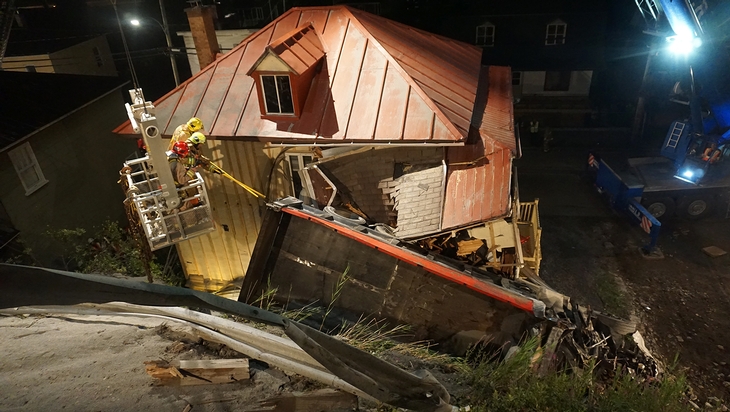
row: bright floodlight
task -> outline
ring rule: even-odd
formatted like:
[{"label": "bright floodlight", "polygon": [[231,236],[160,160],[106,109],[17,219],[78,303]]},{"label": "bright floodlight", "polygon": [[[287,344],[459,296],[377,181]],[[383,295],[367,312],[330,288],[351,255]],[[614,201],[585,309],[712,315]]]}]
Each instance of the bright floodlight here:
[{"label": "bright floodlight", "polygon": [[673,53],[678,54],[688,54],[692,52],[695,48],[699,47],[702,43],[701,39],[696,37],[685,35],[678,35],[676,36],[670,37],[667,39],[670,43],[669,48]]},{"label": "bright floodlight", "polygon": [[132,24],[134,26],[138,26],[140,25],[140,21],[137,19],[132,19],[131,21],[130,19],[130,24]]},{"label": "bright floodlight", "polygon": [[687,178],[690,179],[693,177],[694,173],[690,170],[685,170],[682,175]]}]

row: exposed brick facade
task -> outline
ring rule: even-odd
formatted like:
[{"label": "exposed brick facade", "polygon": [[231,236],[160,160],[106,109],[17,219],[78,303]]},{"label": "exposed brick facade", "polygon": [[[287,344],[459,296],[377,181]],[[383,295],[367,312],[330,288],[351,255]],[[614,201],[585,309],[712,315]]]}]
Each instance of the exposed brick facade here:
[{"label": "exposed brick facade", "polygon": [[[399,147],[386,149],[377,149],[325,162],[328,168],[351,192],[354,199],[363,211],[375,221],[385,223],[397,223],[398,227],[396,233],[399,237],[410,237],[437,231],[440,225],[443,191],[443,171],[442,162],[445,149],[438,147],[416,148]],[[397,164],[402,171],[403,175],[393,178]]]}]

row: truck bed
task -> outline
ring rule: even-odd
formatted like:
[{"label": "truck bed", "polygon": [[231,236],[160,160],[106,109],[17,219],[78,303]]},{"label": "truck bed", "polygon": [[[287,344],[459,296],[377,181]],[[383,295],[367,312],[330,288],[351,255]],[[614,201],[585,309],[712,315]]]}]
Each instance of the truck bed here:
[{"label": "truck bed", "polygon": [[629,170],[618,175],[629,185],[640,184],[644,185],[644,193],[691,190],[698,190],[716,188],[726,188],[730,187],[730,179],[727,178],[704,182],[700,185],[694,185],[674,177],[674,166],[671,160],[661,157],[628,158]]}]

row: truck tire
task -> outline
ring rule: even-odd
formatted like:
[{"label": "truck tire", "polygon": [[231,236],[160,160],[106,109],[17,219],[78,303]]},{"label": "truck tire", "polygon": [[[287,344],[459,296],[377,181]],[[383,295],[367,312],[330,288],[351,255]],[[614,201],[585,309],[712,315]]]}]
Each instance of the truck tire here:
[{"label": "truck tire", "polygon": [[678,212],[682,217],[693,220],[701,219],[710,215],[713,209],[715,203],[714,198],[707,196],[699,196],[695,197],[689,196],[681,198],[678,204]]},{"label": "truck tire", "polygon": [[655,198],[651,198],[642,200],[642,204],[656,219],[660,220],[664,220],[670,218],[674,215],[676,208],[674,200],[670,197],[659,197]]}]

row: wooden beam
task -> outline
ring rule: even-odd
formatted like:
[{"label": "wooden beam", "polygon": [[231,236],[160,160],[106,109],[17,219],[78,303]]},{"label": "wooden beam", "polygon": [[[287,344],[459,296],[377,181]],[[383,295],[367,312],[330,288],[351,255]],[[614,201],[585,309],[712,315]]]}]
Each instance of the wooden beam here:
[{"label": "wooden beam", "polygon": [[171,363],[159,360],[145,362],[146,367],[146,371],[149,375],[158,380],[160,385],[177,385],[186,386],[191,385],[214,384],[228,383],[246,380],[250,378],[248,359],[219,359],[215,360],[183,360]]}]

